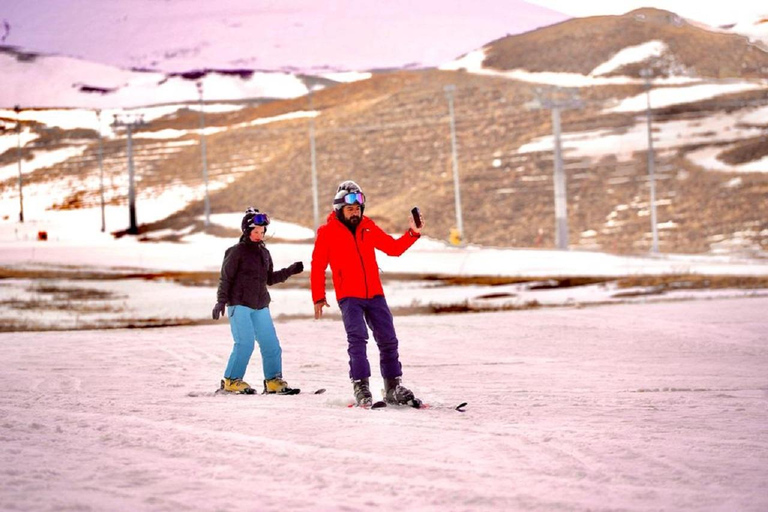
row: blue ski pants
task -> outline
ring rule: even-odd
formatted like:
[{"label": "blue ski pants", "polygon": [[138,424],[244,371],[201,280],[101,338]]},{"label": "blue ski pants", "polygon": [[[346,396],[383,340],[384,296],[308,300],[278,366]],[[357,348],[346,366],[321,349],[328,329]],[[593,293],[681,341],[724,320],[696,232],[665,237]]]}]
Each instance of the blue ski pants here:
[{"label": "blue ski pants", "polygon": [[282,376],[282,351],[268,307],[256,310],[242,305],[228,306],[228,313],[231,330],[234,341],[234,346],[227,365],[224,376],[229,379],[243,378],[254,348],[254,339],[258,342],[262,360],[264,378],[268,380],[278,376]]},{"label": "blue ski pants", "polygon": [[343,298],[339,302],[345,329],[347,334],[350,375],[351,380],[357,380],[371,376],[371,369],[367,356],[366,349],[367,341],[369,336],[367,327],[370,327],[379,350],[381,375],[385,378],[393,378],[402,376],[402,367],[399,360],[398,341],[393,322],[393,317],[384,296],[377,296],[370,299],[364,299],[351,297]]}]

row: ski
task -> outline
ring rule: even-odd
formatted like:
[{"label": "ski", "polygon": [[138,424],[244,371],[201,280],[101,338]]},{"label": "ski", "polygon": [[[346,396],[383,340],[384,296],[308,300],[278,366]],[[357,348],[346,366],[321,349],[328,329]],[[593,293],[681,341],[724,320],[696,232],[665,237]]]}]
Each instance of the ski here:
[{"label": "ski", "polygon": [[[191,397],[206,396],[227,396],[231,395],[240,396],[244,395],[249,396],[276,395],[280,396],[281,395],[288,396],[300,394],[301,390],[297,388],[294,388],[289,391],[280,393],[259,393],[254,391],[236,392],[229,392],[218,389],[211,393],[191,392],[187,395]],[[307,394],[313,394],[317,395],[325,393],[324,387]]]},{"label": "ski", "polygon": [[404,404],[388,403],[384,402],[388,407],[401,408],[428,409],[432,409],[437,408],[441,409],[446,408],[450,408],[458,412],[466,412],[466,408],[469,402],[462,402],[455,406],[446,406],[440,405],[436,406],[426,403],[419,399],[413,399]]},{"label": "ski", "polygon": [[387,407],[387,403],[382,400],[367,404],[360,404],[352,403],[348,405],[348,408],[377,409],[383,408]]},{"label": "ski", "polygon": [[262,394],[267,395],[296,395],[300,393],[302,389],[296,388],[289,388],[279,392],[269,392],[263,391]]},{"label": "ski", "polygon": [[[273,395],[295,395],[300,394],[301,390],[300,388],[292,388],[283,392],[273,393],[264,393],[266,392],[259,393],[253,388],[249,388],[241,392],[229,392],[224,390],[223,387],[219,387],[212,394],[192,391],[187,394],[191,397],[225,395],[266,395],[264,394]],[[318,388],[309,394],[319,395],[326,392],[326,388]]]}]

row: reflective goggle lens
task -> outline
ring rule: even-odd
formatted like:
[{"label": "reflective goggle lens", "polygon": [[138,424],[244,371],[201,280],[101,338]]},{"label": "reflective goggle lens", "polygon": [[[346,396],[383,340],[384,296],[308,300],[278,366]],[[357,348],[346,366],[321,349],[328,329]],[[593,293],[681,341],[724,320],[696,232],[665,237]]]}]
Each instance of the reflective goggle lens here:
[{"label": "reflective goggle lens", "polygon": [[356,204],[363,205],[365,201],[364,195],[361,193],[350,193],[345,196],[344,199],[345,204],[350,205]]},{"label": "reflective goggle lens", "polygon": [[265,226],[269,224],[269,216],[265,213],[256,213],[252,218],[250,222],[249,227],[261,226]]}]

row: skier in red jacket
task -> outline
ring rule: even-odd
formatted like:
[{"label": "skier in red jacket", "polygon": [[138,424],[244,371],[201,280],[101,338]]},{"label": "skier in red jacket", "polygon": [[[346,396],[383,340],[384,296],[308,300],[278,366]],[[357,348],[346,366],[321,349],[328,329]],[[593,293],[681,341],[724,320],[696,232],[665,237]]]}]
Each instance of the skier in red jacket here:
[{"label": "skier in red jacket", "polygon": [[325,292],[325,271],[330,263],[334,288],[341,312],[347,336],[351,378],[356,402],[364,407],[373,403],[369,385],[371,370],[366,351],[369,325],[379,349],[381,373],[385,384],[385,402],[415,405],[420,404],[412,392],[401,384],[402,370],[398,350],[398,342],[393,323],[393,317],[385,299],[374,250],[378,249],[391,256],[399,256],[416,242],[424,225],[422,217],[421,227],[417,227],[414,220],[410,218],[410,230],[396,239],[385,233],[369,218],[363,215],[366,197],[354,181],[345,181],[339,185],[333,203],[334,211],[327,217],[327,223],[318,229],[312,257],[311,274],[311,286],[316,320],[322,316],[323,307],[329,307]]}]

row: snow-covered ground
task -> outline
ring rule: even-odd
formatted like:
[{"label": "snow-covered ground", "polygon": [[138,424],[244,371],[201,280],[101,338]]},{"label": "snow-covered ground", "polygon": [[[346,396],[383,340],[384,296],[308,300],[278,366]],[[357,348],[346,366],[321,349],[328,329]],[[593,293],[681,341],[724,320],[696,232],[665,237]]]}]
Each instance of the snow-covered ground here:
[{"label": "snow-covered ground", "polygon": [[[52,206],[64,202],[74,189],[91,191],[90,204],[98,203],[99,178],[95,174],[75,184],[66,180],[24,185],[24,224],[18,223],[18,190],[8,187],[0,197],[0,265],[19,270],[44,270],[55,275],[42,286],[37,278],[22,278],[2,281],[0,299],[16,306],[0,310],[0,322],[30,322],[38,326],[58,329],[128,324],[137,319],[199,321],[207,317],[214,292],[211,286],[190,287],[159,279],[123,281],[110,279],[79,281],[67,280],[67,272],[88,270],[105,275],[129,272],[217,272],[224,250],[235,241],[192,233],[193,224],[201,219],[190,219],[189,227],[176,232],[160,231],[147,235],[156,241],[170,235],[181,236],[182,243],[141,243],[130,237],[115,241],[108,233],[126,228],[128,220],[127,206],[108,205],[105,210],[106,233],[101,233],[101,211],[94,206],[77,210],[51,210]],[[586,251],[552,251],[451,246],[430,238],[429,227],[425,236],[404,259],[381,256],[380,265],[385,277],[394,274],[433,274],[471,276],[522,276],[542,278],[562,276],[622,276],[644,274],[768,275],[767,261],[727,256],[664,255],[651,257],[625,257]],[[467,305],[480,308],[517,308],[530,306],[580,306],[599,303],[754,295],[749,290],[667,292],[663,297],[643,295],[649,290],[635,290],[637,297],[617,299],[615,287],[598,285],[556,290],[535,290],[526,285],[490,286],[444,286],[430,282],[401,280],[386,282],[393,306],[413,313],[434,306]],[[660,150],[676,144],[708,141],[704,126],[736,138],[760,134],[758,109],[729,117],[721,114],[710,119],[656,123],[661,136],[669,145],[658,143]],[[636,127],[620,135],[607,132],[566,134],[563,142],[570,155],[596,157],[607,154],[629,155],[645,146],[645,127],[640,115]],[[139,223],[157,222],[203,196],[202,186],[181,183],[174,186],[138,187],[137,215]],[[310,266],[313,230],[275,220],[269,230],[269,246],[278,267],[299,260]],[[23,118],[65,128],[98,127],[96,113],[87,109],[22,111]],[[273,289],[273,310],[276,316],[299,317],[311,314],[304,276],[291,287]],[[25,175],[62,157],[57,152],[39,153],[21,165]],[[127,175],[110,178],[105,199],[123,198],[127,190]],[[211,223],[237,229],[241,212],[212,215]],[[170,114],[175,107],[153,107],[133,112],[148,119]],[[157,140],[158,148],[172,152],[197,140]],[[712,240],[712,254],[734,248],[733,236]],[[542,138],[524,146],[519,151],[548,151],[552,138]],[[85,299],[71,301],[69,309],[56,304],[64,296],[76,295],[84,289],[90,290]],[[317,115],[301,111],[287,115],[253,121],[257,123]],[[165,131],[151,134],[156,137],[184,138],[189,132]],[[0,177],[14,178],[19,168],[12,164],[0,169]],[[210,191],[225,186],[231,175],[209,181]],[[205,111],[226,111],[236,107],[224,104],[210,104]],[[113,111],[102,112],[102,127],[106,137],[113,135],[103,126]],[[744,170],[761,171],[760,162],[743,165]],[[47,241],[37,241],[39,232],[47,234]],[[11,111],[0,111],[0,115],[16,115]],[[14,133],[0,140],[15,139]],[[101,297],[95,305],[93,295]]]},{"label": "snow-covered ground", "polygon": [[[135,330],[0,334],[4,365],[0,377],[0,501],[6,510],[559,510],[714,510],[765,511],[768,507],[768,404],[766,298],[461,315],[396,318],[406,383],[432,407],[424,410],[390,408],[372,411],[346,407],[351,400],[343,328],[339,320],[277,322],[283,348],[284,372],[289,383],[304,390],[297,396],[214,396],[232,344],[226,322],[208,326]],[[255,385],[261,378],[260,360],[255,354],[245,378]],[[464,413],[452,409],[464,400],[469,403]],[[377,392],[381,382],[375,372],[371,383]],[[327,388],[325,395],[310,394],[315,388]]]},{"label": "snow-covered ground", "polygon": [[[160,274],[178,272],[218,272],[225,249],[237,240],[187,232],[153,233],[157,238],[169,234],[181,235],[182,242],[140,242],[129,236],[115,241],[109,234],[100,233],[99,209],[53,212],[21,224],[14,221],[0,222],[0,267],[32,272],[31,276],[0,281],[0,301],[11,306],[0,310],[0,322],[9,325],[26,325],[49,329],[93,328],[151,322],[168,323],[205,321],[215,300],[215,282],[200,286],[187,286],[173,281],[171,277],[115,279],[126,274]],[[421,275],[534,277],[543,279],[573,276],[611,277],[672,274],[768,276],[768,261],[725,256],[666,255],[629,257],[596,252],[492,248],[475,246],[455,247],[426,236],[403,256],[396,259],[379,253],[379,263],[391,306],[413,315],[437,307],[466,305],[475,309],[547,307],[579,307],[607,303],[692,300],[766,295],[762,290],[734,289],[712,290],[679,290],[658,295],[652,288],[618,289],[613,283],[569,288],[539,288],[536,283],[503,285],[446,286],[441,282],[420,280]],[[268,230],[268,246],[278,269],[301,260],[309,270],[314,231],[275,219]],[[289,281],[290,285],[272,288],[272,310],[274,317],[307,317],[313,314],[306,273]],[[238,227],[241,213],[211,215],[211,223],[231,228]],[[108,208],[107,225],[115,230],[115,222],[127,221],[126,209]],[[83,281],[76,274],[86,272],[100,275]],[[48,241],[37,241],[39,231],[47,233]],[[36,271],[52,276],[42,280],[34,277]],[[334,300],[331,315],[339,315]],[[392,280],[387,277],[413,275]],[[152,217],[163,212],[147,212]]]},{"label": "snow-covered ground", "polygon": [[[100,233],[100,210],[49,211],[43,198],[29,201],[26,222],[0,220],[0,268],[32,275],[0,281],[0,323],[66,330],[0,333],[3,367],[0,380],[0,508],[12,510],[468,510],[766,510],[768,476],[768,393],[767,298],[762,290],[678,291],[661,296],[606,285],[540,290],[528,285],[452,286],[415,280],[386,280],[385,290],[396,315],[406,382],[432,407],[424,410],[390,408],[372,411],[351,408],[344,333],[335,302],[323,321],[308,320],[312,308],[306,273],[273,290],[271,309],[284,350],[284,377],[305,392],[292,397],[214,396],[232,345],[226,318],[209,325],[216,285],[189,287],[167,280],[115,279],[127,273],[217,271],[230,240],[182,230],[182,243],[144,242]],[[668,273],[768,275],[766,261],[710,256],[623,257],[593,252],[453,247],[426,236],[400,258],[379,257],[383,276],[424,273],[453,275],[554,276],[664,274]],[[309,268],[312,230],[273,220],[268,244],[278,268],[300,259]],[[420,315],[423,306],[463,304],[479,307],[515,307],[521,311],[455,315]],[[87,326],[144,325],[176,319],[202,323],[190,327],[66,331]],[[179,200],[142,202],[142,219],[161,218]],[[126,207],[107,208],[108,230],[126,227]],[[212,215],[212,223],[237,228],[241,212]],[[259,353],[254,354],[246,379],[256,386],[261,379]],[[66,279],[67,274],[100,273],[101,279]],[[463,400],[470,402],[464,413],[452,409]],[[640,292],[636,297],[616,297],[618,291]],[[48,233],[48,241],[36,240],[39,230]],[[374,373],[373,389],[382,384]]]}]

